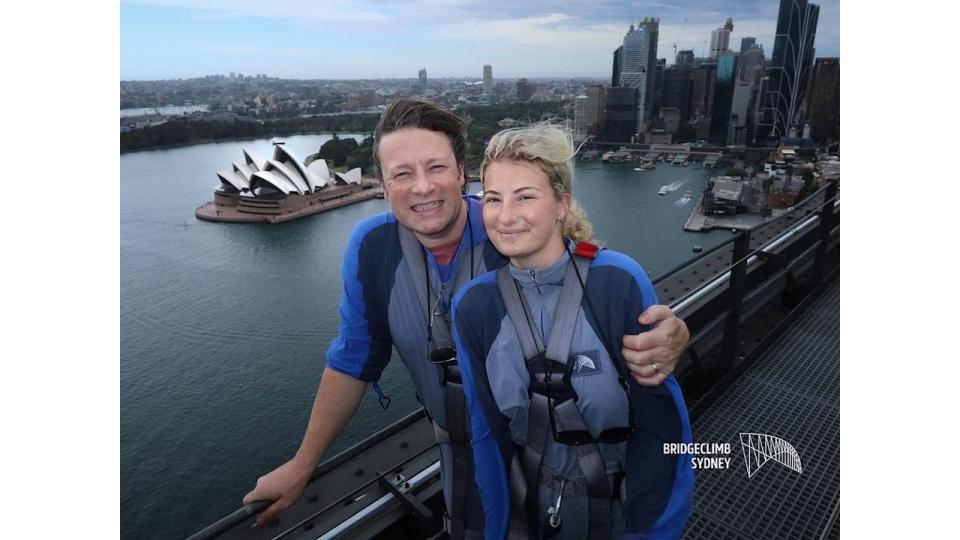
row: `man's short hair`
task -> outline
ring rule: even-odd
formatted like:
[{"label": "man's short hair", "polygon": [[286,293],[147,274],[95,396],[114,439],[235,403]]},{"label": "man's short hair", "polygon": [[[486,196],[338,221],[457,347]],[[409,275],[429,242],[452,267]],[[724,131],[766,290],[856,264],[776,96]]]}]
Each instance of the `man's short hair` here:
[{"label": "man's short hair", "polygon": [[433,103],[415,99],[399,98],[394,100],[382,115],[376,127],[374,138],[373,154],[378,174],[383,180],[382,169],[378,152],[381,138],[390,133],[406,128],[420,128],[445,134],[450,142],[457,165],[463,170],[467,151],[467,124],[463,119],[449,111]]}]

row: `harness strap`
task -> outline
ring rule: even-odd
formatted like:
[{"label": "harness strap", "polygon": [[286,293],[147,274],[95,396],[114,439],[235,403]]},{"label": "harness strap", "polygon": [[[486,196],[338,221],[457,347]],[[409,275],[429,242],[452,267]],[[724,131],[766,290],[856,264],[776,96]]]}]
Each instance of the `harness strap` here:
[{"label": "harness strap", "polygon": [[533,330],[534,326],[528,319],[523,306],[523,301],[507,266],[506,265],[497,270],[496,274],[498,286],[509,317],[517,333],[524,358],[528,359],[538,355],[543,348],[539,333]]},{"label": "harness strap", "polygon": [[[524,512],[512,511],[512,516],[525,516],[533,523],[539,523],[536,514],[539,508],[537,487],[543,480],[544,471],[542,464],[550,429],[551,406],[556,411],[557,430],[588,430],[574,399],[567,399],[558,404],[549,402],[546,396],[537,392],[531,392],[528,414],[528,431],[520,462],[526,489],[514,485],[514,479],[519,477],[511,465],[511,500],[513,510],[522,501],[533,514],[529,516]],[[581,253],[578,248],[577,255],[567,267],[545,352],[546,359],[567,366],[573,337],[578,321],[584,291],[577,278],[577,269],[582,279],[586,279],[591,259],[597,253]],[[574,451],[583,476],[580,480],[588,498],[589,539],[607,539],[611,533],[611,500],[620,493],[619,482],[615,485],[606,472],[604,463],[596,443],[575,446]],[[544,350],[542,337],[534,324],[528,318],[523,299],[508,268],[504,266],[497,271],[497,283],[509,317],[517,332],[528,369],[545,364],[537,359]],[[511,532],[521,528],[511,519]],[[532,380],[539,374],[531,372]]]},{"label": "harness strap", "polygon": [[580,257],[574,257],[573,264],[568,264],[564,278],[546,350],[546,358],[567,365],[572,341],[579,317],[580,308],[583,295],[583,290],[578,282],[576,267],[585,281],[591,260]]},{"label": "harness strap", "polygon": [[[421,310],[428,318],[430,314],[429,300],[427,293],[427,283],[420,277],[426,275],[427,270],[424,264],[423,247],[412,231],[402,225],[398,225],[399,238],[404,260],[408,267]],[[440,337],[447,339],[451,337],[446,329],[441,329],[444,325],[440,324],[435,330],[438,334],[447,331],[446,335]]]},{"label": "harness strap", "polygon": [[[555,475],[548,469],[543,469],[541,477],[541,484],[546,486],[555,493],[559,491],[562,484],[564,497],[571,496],[588,496],[586,479],[582,477],[564,477]],[[625,474],[621,471],[613,473],[608,473],[607,477],[613,500],[625,500]]]},{"label": "harness strap", "polygon": [[[449,516],[444,522],[445,529],[454,538],[474,537],[479,532],[466,529],[467,491],[474,480],[471,473],[472,451],[469,446],[469,424],[462,382],[457,366],[437,366],[444,399],[446,429],[437,423],[435,415],[431,416],[437,443],[450,445],[452,460],[452,489]],[[420,276],[429,276],[422,244],[411,230],[401,225],[398,230],[403,257],[409,269],[420,308],[427,318],[432,317],[427,281]],[[433,325],[434,338],[437,343],[452,344],[451,328],[445,322]],[[472,269],[462,261],[453,280],[451,292],[467,281]],[[468,246],[472,250],[476,246]]]},{"label": "harness strap", "polygon": [[[574,446],[575,454],[586,484],[588,500],[589,520],[588,535],[590,539],[601,539],[610,537],[611,525],[611,500],[613,496],[602,457],[595,442]],[[557,430],[587,430],[586,426],[574,400],[570,399],[555,406]]]}]

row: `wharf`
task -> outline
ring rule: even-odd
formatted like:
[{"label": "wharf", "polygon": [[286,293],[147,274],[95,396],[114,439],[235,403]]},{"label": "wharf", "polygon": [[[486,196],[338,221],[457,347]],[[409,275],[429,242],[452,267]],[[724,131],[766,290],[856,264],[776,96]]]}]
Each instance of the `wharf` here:
[{"label": "wharf", "polygon": [[744,213],[732,215],[705,215],[702,210],[703,194],[701,194],[683,227],[685,231],[696,232],[708,231],[714,229],[744,230],[757,227],[766,222],[775,219],[776,215],[768,217],[753,213]]}]

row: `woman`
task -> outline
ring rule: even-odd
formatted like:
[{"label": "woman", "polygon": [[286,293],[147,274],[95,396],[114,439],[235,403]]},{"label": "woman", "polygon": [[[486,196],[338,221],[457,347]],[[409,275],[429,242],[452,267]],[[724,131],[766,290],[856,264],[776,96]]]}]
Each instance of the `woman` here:
[{"label": "woman", "polygon": [[655,292],[643,269],[629,257],[585,243],[591,236],[591,227],[571,197],[574,149],[568,134],[558,128],[543,126],[502,131],[489,141],[481,168],[484,223],[495,248],[510,259],[510,265],[472,280],[455,298],[453,314],[459,363],[469,407],[477,481],[483,502],[486,538],[523,537],[545,538],[680,537],[692,503],[693,477],[689,455],[664,454],[664,443],[691,442],[689,422],[680,390],[672,375],[659,387],[640,387],[626,373],[619,343],[624,334],[645,331],[636,321],[639,313],[656,302]]}]

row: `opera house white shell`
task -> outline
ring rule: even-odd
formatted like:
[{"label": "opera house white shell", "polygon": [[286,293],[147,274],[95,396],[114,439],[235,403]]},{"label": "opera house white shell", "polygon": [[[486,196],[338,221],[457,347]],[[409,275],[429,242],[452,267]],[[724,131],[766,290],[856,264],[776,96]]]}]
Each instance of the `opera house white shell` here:
[{"label": "opera house white shell", "polygon": [[383,196],[378,182],[363,181],[360,167],[344,172],[331,174],[326,161],[313,153],[302,162],[290,151],[281,144],[275,144],[272,158],[264,160],[246,149],[242,149],[243,160],[231,163],[231,169],[216,173],[220,183],[214,191],[214,201],[198,208],[196,214],[200,219],[234,222],[267,221],[276,223],[358,201]]}]

